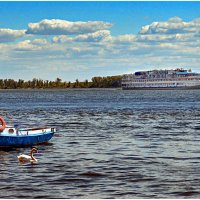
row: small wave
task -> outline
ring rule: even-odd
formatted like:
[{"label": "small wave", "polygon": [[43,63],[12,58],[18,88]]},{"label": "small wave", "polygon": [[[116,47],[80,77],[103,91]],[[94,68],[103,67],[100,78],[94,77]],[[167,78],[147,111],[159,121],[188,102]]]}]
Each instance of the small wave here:
[{"label": "small wave", "polygon": [[167,127],[163,126],[162,126],[154,126],[153,128],[158,129],[169,130],[173,128],[168,126]]},{"label": "small wave", "polygon": [[192,127],[192,129],[199,130],[200,130],[200,126],[196,126]]},{"label": "small wave", "polygon": [[85,172],[78,175],[82,176],[95,177],[101,177],[106,175],[102,173],[89,171],[90,172]]},{"label": "small wave", "polygon": [[199,194],[199,192],[193,191],[187,191],[183,192],[175,192],[172,194],[179,196],[189,197]]}]

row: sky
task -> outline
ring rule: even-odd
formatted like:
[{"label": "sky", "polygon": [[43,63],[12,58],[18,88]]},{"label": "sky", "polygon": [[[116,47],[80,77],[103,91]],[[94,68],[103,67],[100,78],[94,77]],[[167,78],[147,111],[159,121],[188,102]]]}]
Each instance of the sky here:
[{"label": "sky", "polygon": [[15,79],[31,80],[34,78],[39,78],[45,80],[54,80],[58,77],[65,81],[74,81],[77,79],[80,81],[90,80],[95,76],[109,76],[120,75],[140,71],[158,69],[173,69],[180,68],[191,69],[194,71],[200,71],[200,2],[196,1],[192,2],[184,1],[171,1],[167,2],[163,1],[146,1],[142,2],[136,1],[98,1],[79,1],[45,1],[25,2],[27,1],[0,2],[0,79],[4,79],[8,78]]}]

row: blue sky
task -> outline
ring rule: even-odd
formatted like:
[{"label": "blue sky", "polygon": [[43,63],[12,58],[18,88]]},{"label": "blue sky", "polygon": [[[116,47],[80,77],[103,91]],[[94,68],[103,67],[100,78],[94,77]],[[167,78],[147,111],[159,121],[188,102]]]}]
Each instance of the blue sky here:
[{"label": "blue sky", "polygon": [[51,1],[49,2],[0,2],[0,78],[26,79],[38,78],[54,80],[57,76],[69,82],[70,81],[90,79],[94,76],[99,76],[118,75],[133,72],[139,70],[161,69],[181,67],[186,68],[191,68],[195,71],[200,70],[200,49],[200,2],[197,1],[193,2],[152,2],[148,1],[142,2],[113,2],[95,2],[91,1],[87,2],[56,2]]}]

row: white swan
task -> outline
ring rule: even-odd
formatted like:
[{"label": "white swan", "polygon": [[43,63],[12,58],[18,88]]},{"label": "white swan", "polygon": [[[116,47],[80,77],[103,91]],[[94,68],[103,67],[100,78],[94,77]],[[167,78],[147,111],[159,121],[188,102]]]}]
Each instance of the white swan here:
[{"label": "white swan", "polygon": [[36,148],[32,148],[30,154],[31,155],[20,154],[22,155],[17,156],[19,161],[19,162],[23,163],[27,163],[30,162],[32,164],[39,162],[37,160],[33,155],[33,153],[37,153],[37,149]]}]

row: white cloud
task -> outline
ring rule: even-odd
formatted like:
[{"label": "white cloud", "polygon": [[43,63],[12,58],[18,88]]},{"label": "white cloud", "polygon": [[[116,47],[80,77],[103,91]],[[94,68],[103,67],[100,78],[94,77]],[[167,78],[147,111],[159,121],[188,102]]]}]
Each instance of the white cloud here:
[{"label": "white cloud", "polygon": [[184,21],[179,17],[176,16],[171,18],[168,20],[168,22],[173,23],[182,23]]},{"label": "white cloud", "polygon": [[[21,66],[27,70],[31,67],[31,73],[48,76],[47,70],[55,69],[55,73],[59,73],[64,76],[64,72],[70,71],[69,76],[70,80],[72,71],[74,71],[74,77],[78,75],[80,69],[80,74],[93,71],[93,76],[102,74],[95,74],[95,69],[102,69],[98,72],[105,72],[115,70],[115,65],[119,70],[121,66],[127,66],[127,69],[131,69],[144,67],[150,69],[155,66],[158,68],[169,67],[176,65],[182,67],[189,66],[193,68],[198,67],[200,62],[200,19],[195,19],[187,23],[179,17],[174,17],[165,22],[154,22],[142,28],[139,34],[128,34],[113,36],[109,30],[105,30],[105,27],[99,30],[95,27],[91,28],[87,21],[83,26],[92,32],[86,33],[82,26],[73,24],[70,32],[76,35],[37,35],[39,31],[45,34],[48,32],[54,33],[60,29],[60,34],[64,30],[69,32],[69,27],[64,29],[60,22],[54,26],[45,22],[48,26],[42,30],[41,22],[37,23],[38,29],[34,27],[35,35],[29,35],[28,40],[26,37],[18,42],[9,43],[1,42],[0,45],[1,54],[0,59],[0,69],[3,69],[3,66],[18,66],[12,74],[17,74],[17,70],[19,71]],[[118,72],[123,74],[127,72],[122,68]],[[20,35],[13,37],[17,39]],[[90,77],[85,74],[86,79]],[[21,36],[24,36],[22,31]],[[32,74],[27,75],[32,76]]]},{"label": "white cloud", "polygon": [[83,34],[81,34],[75,37],[70,37],[65,35],[57,36],[53,37],[52,41],[56,43],[60,43],[73,42],[99,42],[104,40],[110,37],[111,37],[110,32],[109,30],[99,30],[101,31],[97,31],[93,33]]},{"label": "white cloud", "polygon": [[109,41],[107,42],[113,41],[111,42],[116,43],[120,44],[118,43],[123,44],[130,44],[136,41],[137,39],[137,35],[129,34],[125,34],[127,35],[114,36],[116,37],[109,38]]},{"label": "white cloud", "polygon": [[52,42],[55,43],[61,43],[72,42],[73,40],[73,38],[65,35],[59,35],[61,36],[57,36],[53,37]]},{"label": "white cloud", "polygon": [[36,23],[30,23],[28,24],[28,28],[26,32],[27,34],[46,35],[67,35],[80,34],[96,32],[96,31],[101,30],[107,29],[111,27],[112,25],[111,23],[99,21],[93,21],[83,22],[79,21],[77,22],[65,21],[67,20],[54,19],[50,20],[46,19]]},{"label": "white cloud", "polygon": [[34,39],[32,42],[32,44],[37,45],[41,45],[42,46],[47,44],[49,42],[45,39]]},{"label": "white cloud", "polygon": [[17,39],[18,38],[23,37],[25,34],[25,30],[20,30],[4,29],[0,29],[0,43],[9,42],[11,42]]},{"label": "white cloud", "polygon": [[43,49],[44,50],[46,50],[49,46],[49,44],[47,40],[45,39],[35,39],[31,40],[25,40],[17,43],[13,45],[13,50],[18,51],[39,51]]},{"label": "white cloud", "polygon": [[74,38],[75,41],[86,42],[98,42],[103,40],[109,37],[110,37],[110,31],[106,30],[102,30],[92,33],[85,34],[79,35]]},{"label": "white cloud", "polygon": [[[194,38],[194,33],[186,33],[166,34],[162,33],[142,34],[130,34],[115,36],[111,35],[110,31],[106,30],[101,30],[93,33],[83,34],[71,37],[64,35],[57,36],[53,37],[52,41],[53,41],[51,48],[56,48],[65,55],[66,55],[67,59],[75,59],[90,58],[92,61],[94,58],[103,59],[107,59],[111,58],[114,60],[121,58],[125,58],[129,59],[134,56],[140,59],[141,56],[149,56],[151,55],[157,57],[166,55],[171,56],[185,55],[187,52],[196,56],[199,52],[197,48],[200,44],[196,39],[197,35]],[[175,17],[170,19],[165,23],[185,23],[181,18]],[[190,24],[194,23],[198,24],[200,22],[197,20],[193,20]],[[159,24],[160,22],[154,23]]]},{"label": "white cloud", "polygon": [[189,33],[196,33],[200,28],[200,19],[196,19],[192,21],[188,22],[184,22],[181,18],[177,17],[172,17],[174,18],[170,18],[167,22],[153,22],[152,24],[148,25],[142,27],[139,33],[140,34],[166,34]]}]

